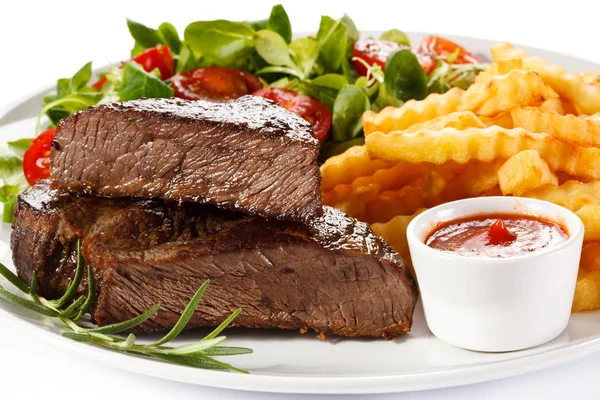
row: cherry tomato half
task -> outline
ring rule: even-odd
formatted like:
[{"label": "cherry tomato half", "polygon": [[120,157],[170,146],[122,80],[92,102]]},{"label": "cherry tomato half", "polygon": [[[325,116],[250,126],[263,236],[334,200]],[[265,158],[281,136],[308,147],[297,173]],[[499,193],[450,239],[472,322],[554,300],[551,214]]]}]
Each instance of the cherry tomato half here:
[{"label": "cherry tomato half", "polygon": [[56,128],[51,128],[42,133],[36,138],[32,142],[28,150],[25,152],[23,160],[23,169],[26,180],[30,185],[34,185],[38,180],[48,178],[50,175],[50,161],[51,143],[53,139]]},{"label": "cherry tomato half", "polygon": [[255,76],[248,72],[235,68],[216,66],[209,66],[184,72],[174,76],[171,81],[175,97],[191,100],[207,99],[224,101],[238,98],[244,95],[251,94],[263,87],[262,82]]},{"label": "cherry tomato half", "polygon": [[[370,39],[356,41],[353,50],[353,57],[363,59],[369,65],[373,65],[378,64],[384,70],[386,61],[389,55],[397,51],[404,49],[412,50],[409,46],[403,45],[396,42],[383,40]],[[435,67],[435,60],[429,55],[422,54],[417,51],[416,55],[424,71],[427,73],[431,72]],[[358,73],[363,76],[367,76],[367,67],[360,61],[354,59],[354,65]]]},{"label": "cherry tomato half", "polygon": [[457,57],[453,63],[458,64],[466,64],[471,63],[476,64],[481,63],[481,60],[476,56],[457,44],[445,38],[438,36],[429,35],[429,36],[424,37],[419,48],[419,54],[435,56],[444,59],[451,54],[455,53],[458,49]]},{"label": "cherry tomato half", "polygon": [[[141,65],[146,72],[150,72],[155,69],[158,69],[162,80],[165,80],[173,76],[174,70],[174,60],[170,48],[165,45],[161,45],[146,50],[131,60],[134,61]],[[100,90],[106,82],[106,77],[103,77],[91,86],[99,90]]]},{"label": "cherry tomato half", "polygon": [[[364,60],[369,65],[373,65],[378,64],[383,69],[389,55],[401,49],[410,49],[410,47],[391,41],[370,39],[356,41],[353,50],[353,56]],[[357,60],[354,60],[354,64],[357,71],[361,76],[367,76],[367,68],[364,64]]]},{"label": "cherry tomato half", "polygon": [[288,110],[295,113],[313,125],[314,137],[322,143],[328,135],[332,122],[332,115],[329,109],[324,104],[319,101],[309,97],[300,95],[296,92],[285,89],[272,87],[266,88],[257,91],[252,95],[260,96],[271,100]]}]

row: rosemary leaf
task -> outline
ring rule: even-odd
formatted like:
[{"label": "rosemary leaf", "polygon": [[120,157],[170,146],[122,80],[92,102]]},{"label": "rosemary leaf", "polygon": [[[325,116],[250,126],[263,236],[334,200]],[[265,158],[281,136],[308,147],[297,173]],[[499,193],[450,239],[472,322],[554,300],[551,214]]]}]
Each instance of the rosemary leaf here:
[{"label": "rosemary leaf", "polygon": [[105,326],[99,328],[87,329],[84,331],[89,332],[107,334],[113,334],[121,332],[132,328],[142,323],[148,319],[157,312],[160,307],[160,302],[142,314],[136,317],[126,321]]},{"label": "rosemary leaf", "polygon": [[240,347],[219,346],[215,346],[210,348],[203,351],[203,354],[207,356],[229,356],[249,354],[253,353],[252,349]]},{"label": "rosemary leaf", "polygon": [[14,286],[24,293],[29,294],[30,290],[26,283],[22,281],[19,277],[7,268],[7,267],[0,263],[0,274],[6,279]]},{"label": "rosemary leaf", "polygon": [[176,364],[184,365],[196,368],[206,369],[223,370],[227,368],[215,363],[206,360],[202,358],[196,356],[180,355],[177,356],[161,354],[153,354],[152,357],[160,359]]},{"label": "rosemary leaf", "polygon": [[113,344],[112,347],[117,349],[124,350],[130,349],[134,345],[136,340],[136,336],[132,333],[130,333],[126,339],[126,340]]},{"label": "rosemary leaf", "polygon": [[58,317],[59,313],[51,309],[30,300],[25,299],[12,293],[7,291],[0,285],[0,298],[6,301],[38,313],[44,315],[51,317]]},{"label": "rosemary leaf", "polygon": [[214,338],[226,328],[242,311],[242,310],[243,309],[239,308],[236,310],[225,320],[216,328],[201,341],[205,341],[210,340]]},{"label": "rosemary leaf", "polygon": [[65,317],[69,318],[77,309],[77,308],[81,306],[85,299],[85,297],[84,296],[80,296],[80,297],[68,306],[65,310],[60,313],[60,317]]},{"label": "rosemary leaf", "polygon": [[188,344],[173,348],[170,348],[166,350],[157,350],[157,352],[164,354],[177,355],[196,354],[205,350],[209,348],[217,345],[225,340],[226,338],[225,336],[221,336],[210,340],[204,340],[189,344]]},{"label": "rosemary leaf", "polygon": [[208,362],[215,363],[213,364],[218,365],[226,369],[232,370],[241,373],[248,374],[249,372],[248,371],[237,368],[227,363],[222,362],[201,354],[199,354],[196,356]]},{"label": "rosemary leaf", "polygon": [[180,334],[183,330],[189,321],[197,307],[205,292],[210,282],[209,280],[206,280],[197,291],[188,304],[185,309],[178,321],[169,333],[166,334],[163,338],[152,344],[149,346],[159,346],[163,344],[167,343],[172,340]]},{"label": "rosemary leaf", "polygon": [[79,320],[83,315],[89,311],[95,300],[95,280],[93,274],[92,269],[90,265],[87,266],[88,288],[88,292],[87,297],[85,302],[76,315],[71,320],[75,321]]},{"label": "rosemary leaf", "polygon": [[30,289],[29,288],[29,293],[34,299],[37,295],[37,289],[38,283],[37,272],[34,270],[32,273]]},{"label": "rosemary leaf", "polygon": [[68,331],[63,331],[60,335],[79,342],[83,342],[87,343],[92,342],[93,338],[91,335],[90,335],[79,333]]},{"label": "rosemary leaf", "polygon": [[84,269],[84,261],[81,249],[81,240],[78,240],[77,245],[77,263],[75,273],[73,278],[70,283],[62,297],[51,302],[58,308],[61,307],[69,301],[76,293],[82,278]]}]

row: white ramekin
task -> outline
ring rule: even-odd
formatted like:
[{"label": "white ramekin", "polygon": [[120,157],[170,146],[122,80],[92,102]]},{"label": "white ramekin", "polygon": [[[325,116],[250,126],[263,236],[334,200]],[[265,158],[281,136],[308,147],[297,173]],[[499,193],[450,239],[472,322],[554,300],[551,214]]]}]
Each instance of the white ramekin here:
[{"label": "white ramekin", "polygon": [[[446,203],[419,214],[407,227],[407,236],[412,260],[418,281],[427,323],[433,334],[444,341],[465,349],[494,352],[519,350],[539,345],[554,339],[566,328],[570,316],[583,240],[584,230],[582,222],[573,212],[549,202],[517,197],[481,197]],[[476,215],[493,213],[534,215],[557,222],[567,229],[569,236],[568,240],[554,247],[537,251],[527,255],[509,258],[480,258],[461,256],[436,250],[423,243],[439,223]]]}]

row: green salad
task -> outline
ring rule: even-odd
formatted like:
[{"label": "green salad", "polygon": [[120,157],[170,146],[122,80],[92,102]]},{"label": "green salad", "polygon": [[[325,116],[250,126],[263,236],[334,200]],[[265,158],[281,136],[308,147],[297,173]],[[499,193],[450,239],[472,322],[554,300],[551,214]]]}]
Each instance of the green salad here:
[{"label": "green salad", "polygon": [[[422,99],[431,93],[443,93],[453,87],[467,88],[482,68],[479,58],[457,44],[438,36],[426,36],[418,46],[412,47],[409,37],[398,29],[387,30],[377,38],[360,38],[359,30],[347,14],[337,18],[322,16],[315,35],[295,38],[287,13],[282,5],[275,5],[267,19],[256,21],[238,21],[220,20],[191,22],[180,34],[172,24],[165,22],[154,28],[128,19],[127,24],[133,40],[130,60],[112,65],[106,72],[94,75],[90,61],[69,78],[58,79],[55,92],[45,97],[38,119],[36,138],[10,142],[0,158],[0,201],[5,204],[3,220],[10,223],[17,194],[40,179],[48,178],[50,169],[50,147],[56,126],[61,119],[93,105],[144,98],[178,97],[191,100],[227,101],[245,95],[257,95],[270,99],[307,120],[313,125],[315,137],[321,142],[320,161],[363,143],[362,114],[368,110],[378,111],[387,106],[399,106],[411,99]],[[47,117],[47,126],[42,130],[43,116]]]}]

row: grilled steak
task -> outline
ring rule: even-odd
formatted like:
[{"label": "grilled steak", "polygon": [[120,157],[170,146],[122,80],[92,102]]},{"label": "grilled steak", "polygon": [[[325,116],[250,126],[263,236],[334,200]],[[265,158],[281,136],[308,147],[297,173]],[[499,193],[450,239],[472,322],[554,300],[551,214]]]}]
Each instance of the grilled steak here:
[{"label": "grilled steak", "polygon": [[[14,261],[20,277],[29,283],[33,269],[37,271],[40,294],[55,298],[64,291],[74,271],[77,239],[81,237],[84,259],[92,266],[97,283],[97,300],[91,316],[100,326],[132,318],[158,302],[163,304],[158,314],[140,327],[140,331],[160,331],[172,327],[197,288],[208,278],[211,284],[201,304],[191,320],[189,327],[216,326],[239,306],[245,311],[235,320],[235,325],[255,328],[312,329],[322,333],[349,336],[374,336],[402,334],[409,331],[417,295],[416,285],[400,258],[365,224],[349,218],[340,211],[325,206],[323,215],[308,225],[245,215],[207,205],[186,203],[180,206],[158,200],[111,199],[86,196],[60,195],[45,182],[40,182],[19,197],[11,241]],[[87,284],[82,283],[80,289],[84,294]]]},{"label": "grilled steak", "polygon": [[270,218],[307,222],[321,213],[320,174],[317,162],[318,142],[312,136],[312,127],[305,120],[265,99],[253,96],[245,96],[235,101],[223,103],[174,99],[145,99],[93,107],[64,119],[58,124],[51,156],[51,178],[53,186],[67,192],[113,197],[128,196],[214,204],[221,207]]}]

